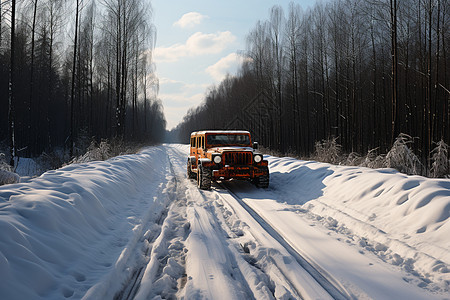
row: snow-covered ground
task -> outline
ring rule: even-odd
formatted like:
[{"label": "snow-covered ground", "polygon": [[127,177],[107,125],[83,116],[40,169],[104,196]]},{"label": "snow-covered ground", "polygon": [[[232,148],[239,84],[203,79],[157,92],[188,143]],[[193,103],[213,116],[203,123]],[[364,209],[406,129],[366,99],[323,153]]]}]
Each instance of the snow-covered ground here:
[{"label": "snow-covered ground", "polygon": [[26,182],[0,187],[0,299],[279,299],[450,299],[450,180],[407,176],[390,169],[375,170],[356,167],[346,167],[286,158],[268,157],[272,181],[268,189],[258,189],[247,182],[233,181],[214,185],[210,191],[197,190],[195,182],[186,178],[187,145],[164,145],[145,149],[138,154],[121,156],[105,161],[69,165]]}]

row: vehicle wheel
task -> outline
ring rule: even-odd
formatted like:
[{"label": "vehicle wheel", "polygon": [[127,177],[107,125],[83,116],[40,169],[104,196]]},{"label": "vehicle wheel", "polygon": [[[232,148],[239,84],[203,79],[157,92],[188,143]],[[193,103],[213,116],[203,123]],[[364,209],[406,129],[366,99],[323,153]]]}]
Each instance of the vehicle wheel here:
[{"label": "vehicle wheel", "polygon": [[197,178],[197,182],[198,188],[205,190],[207,190],[211,188],[211,171],[209,168],[205,168],[200,165],[198,167]]},{"label": "vehicle wheel", "polygon": [[187,166],[187,177],[190,179],[196,179],[196,174],[192,171],[191,167],[191,163],[190,159],[188,159]]},{"label": "vehicle wheel", "polygon": [[255,180],[255,185],[259,188],[268,188],[269,184],[269,177],[268,175],[264,175],[259,177]]},{"label": "vehicle wheel", "polygon": [[263,175],[254,179],[253,182],[256,186],[256,187],[261,188],[268,188],[269,184],[269,176],[268,169],[266,175]]}]

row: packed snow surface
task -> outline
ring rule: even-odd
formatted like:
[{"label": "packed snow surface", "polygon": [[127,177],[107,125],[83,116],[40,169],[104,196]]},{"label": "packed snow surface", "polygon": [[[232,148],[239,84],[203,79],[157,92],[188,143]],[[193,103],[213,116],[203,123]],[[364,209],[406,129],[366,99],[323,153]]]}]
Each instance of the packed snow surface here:
[{"label": "packed snow surface", "polygon": [[235,181],[214,184],[210,191],[197,190],[195,181],[186,178],[186,162],[189,150],[188,145],[163,145],[144,149],[138,154],[121,156],[105,161],[69,165],[25,182],[0,186],[0,299],[240,299],[450,299],[450,180],[408,176],[391,169],[373,169],[338,166],[315,162],[269,156],[270,184],[269,189],[258,189],[249,182]]}]

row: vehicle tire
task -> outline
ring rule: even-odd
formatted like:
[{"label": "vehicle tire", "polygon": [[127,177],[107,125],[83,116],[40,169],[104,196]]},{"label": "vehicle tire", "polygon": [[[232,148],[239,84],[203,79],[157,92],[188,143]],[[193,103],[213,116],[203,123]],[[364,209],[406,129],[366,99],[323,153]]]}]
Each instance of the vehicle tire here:
[{"label": "vehicle tire", "polygon": [[269,184],[269,175],[265,175],[258,177],[255,181],[255,183],[256,187],[261,188],[268,188]]},{"label": "vehicle tire", "polygon": [[187,177],[190,179],[196,179],[196,174],[192,171],[191,167],[191,163],[190,159],[188,159],[187,164]]},{"label": "vehicle tire", "polygon": [[256,187],[261,188],[268,188],[269,184],[269,173],[267,168],[267,172],[266,175],[263,175],[258,177],[253,180],[253,184],[254,183]]},{"label": "vehicle tire", "polygon": [[200,164],[198,167],[197,178],[197,182],[198,188],[205,190],[207,190],[211,188],[211,170],[208,168],[202,167]]}]

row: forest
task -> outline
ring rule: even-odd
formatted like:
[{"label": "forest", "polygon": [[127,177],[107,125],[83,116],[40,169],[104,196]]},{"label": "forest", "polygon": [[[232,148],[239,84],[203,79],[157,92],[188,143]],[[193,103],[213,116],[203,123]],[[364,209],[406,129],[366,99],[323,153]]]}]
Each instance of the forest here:
[{"label": "forest", "polygon": [[118,138],[131,142],[160,142],[164,136],[166,123],[163,113],[161,101],[157,98],[159,84],[155,75],[152,53],[156,37],[155,29],[151,21],[152,13],[149,1],[137,0],[104,0],[94,1],[78,0],[74,1],[58,0],[0,0],[0,141],[9,151],[9,158],[39,156],[44,151],[50,152],[57,148],[64,149],[72,156],[81,154],[87,141]]},{"label": "forest", "polygon": [[450,6],[447,0],[333,0],[325,3],[317,2],[313,8],[304,10],[293,1],[286,12],[277,4],[271,9],[267,20],[258,21],[247,35],[247,47],[241,54],[245,59],[237,76],[229,76],[206,92],[203,104],[190,110],[172,134],[177,135],[180,141],[187,142],[190,132],[202,129],[249,129],[260,144],[272,150],[306,156],[313,154],[317,142],[328,140],[337,142],[346,153],[387,153],[398,137],[412,148],[426,169],[430,167],[432,151],[438,145],[448,145],[450,140],[449,115],[450,87],[449,80],[449,20]]}]

